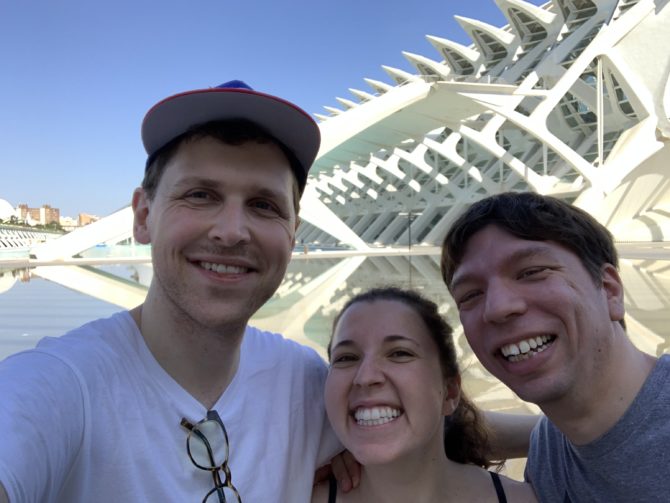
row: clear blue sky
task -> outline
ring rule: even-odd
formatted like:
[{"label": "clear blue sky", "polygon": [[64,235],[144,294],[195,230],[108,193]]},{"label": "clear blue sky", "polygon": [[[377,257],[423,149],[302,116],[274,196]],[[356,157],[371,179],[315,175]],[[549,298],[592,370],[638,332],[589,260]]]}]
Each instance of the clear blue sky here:
[{"label": "clear blue sky", "polygon": [[177,92],[215,85],[235,78],[244,80],[254,88],[289,99],[311,113],[325,113],[323,105],[338,106],[335,96],[353,99],[348,87],[369,91],[365,77],[392,83],[381,64],[416,73],[400,51],[414,52],[439,61],[441,57],[424,37],[429,34],[467,44],[472,43],[452,17],[456,14],[479,19],[500,27],[508,23],[492,0],[426,0],[422,1],[398,0],[283,0],[238,1],[222,0],[118,0],[105,2],[88,0],[8,0],[0,2],[0,197],[15,206],[21,202],[33,207],[49,204],[62,210],[60,214],[75,217],[80,211],[103,216],[128,204],[132,191],[141,180],[145,158],[139,134],[141,121],[148,108],[160,99]]}]

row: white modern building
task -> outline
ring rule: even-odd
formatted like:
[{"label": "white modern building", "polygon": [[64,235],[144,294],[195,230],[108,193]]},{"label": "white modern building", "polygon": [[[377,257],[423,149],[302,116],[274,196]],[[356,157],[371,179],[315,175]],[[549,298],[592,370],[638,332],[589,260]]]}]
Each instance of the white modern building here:
[{"label": "white modern building", "polygon": [[[384,67],[390,82],[365,79],[369,90],[350,89],[351,98],[336,98],[340,107],[326,106],[327,115],[319,115],[323,143],[303,197],[298,244],[320,247],[348,247],[363,251],[375,247],[439,245],[452,220],[467,205],[483,196],[507,190],[530,190],[561,197],[589,211],[607,225],[619,241],[658,242],[666,240],[670,230],[670,119],[670,43],[670,8],[668,0],[553,0],[539,6],[520,0],[494,0],[510,23],[500,28],[471,18],[455,17],[473,41],[467,46],[433,35],[426,37],[433,49],[429,55],[403,53],[416,72]],[[67,258],[94,244],[129,238],[132,215],[128,207],[87,228],[88,237],[78,244],[75,236],[66,246],[34,250],[39,259]]]},{"label": "white modern building", "polygon": [[339,107],[325,107],[329,114],[319,116],[324,140],[308,190],[298,238],[301,243],[354,246],[439,245],[451,222],[464,206],[486,195],[509,190],[530,190],[563,198],[591,212],[611,229],[618,241],[665,241],[670,233],[670,43],[670,7],[667,0],[553,0],[539,7],[521,0],[495,0],[510,24],[499,28],[474,19],[455,17],[473,41],[468,47],[437,36],[426,37],[435,50],[425,55],[403,53],[416,70],[412,73],[384,66],[391,82],[366,80],[370,90],[350,89],[352,98],[337,98]]},{"label": "white modern building", "polygon": [[[385,66],[389,82],[366,79],[366,90],[352,88],[350,98],[337,98],[338,106],[327,106],[321,119],[322,145],[303,198],[297,250],[284,282],[271,302],[256,315],[254,323],[302,341],[327,336],[332,315],[350,295],[379,281],[418,287],[437,300],[457,327],[458,322],[440,278],[438,248],[448,228],[464,207],[480,198],[503,191],[530,190],[562,198],[591,212],[613,232],[621,250],[628,328],[638,344],[651,354],[669,351],[668,324],[670,308],[670,253],[666,247],[670,234],[670,0],[553,0],[539,6],[520,0],[494,0],[509,22],[500,28],[474,19],[455,17],[473,42],[467,46],[430,34],[425,55],[403,53],[415,70],[411,72]],[[39,261],[65,260],[99,243],[113,243],[130,238],[132,226],[131,208],[125,208],[101,220],[44,245],[33,247],[30,253]],[[35,272],[76,289],[86,281],[55,276],[54,269]],[[349,257],[311,253],[317,249],[354,249]],[[141,301],[141,292],[125,302],[131,307]],[[85,292],[111,291],[108,284]],[[130,298],[124,290],[119,299]]]},{"label": "white modern building", "polygon": [[[456,328],[458,320],[440,278],[439,257],[434,251],[415,256],[414,252],[439,246],[451,223],[467,205],[483,197],[500,192],[529,190],[562,198],[590,212],[611,230],[619,244],[626,299],[628,330],[638,347],[655,354],[669,351],[668,316],[670,309],[670,94],[670,2],[666,0],[554,0],[538,6],[519,0],[494,0],[510,23],[499,28],[474,19],[455,17],[473,41],[468,47],[433,35],[426,37],[434,49],[427,55],[404,53],[415,72],[386,67],[389,83],[366,79],[369,90],[350,89],[351,98],[337,98],[338,106],[326,106],[327,114],[320,115],[323,143],[303,201],[298,241],[314,247],[349,246],[368,255],[367,260],[329,264],[291,265],[278,299],[289,298],[297,291],[308,292],[290,307],[289,325],[279,313],[266,324],[299,338],[301,333],[328,332],[327,323],[351,294],[377,281],[415,286],[439,301]],[[411,249],[408,257],[369,256],[378,247],[407,249]],[[479,395],[499,398],[501,389],[494,387],[478,390]],[[308,288],[321,280],[324,284],[314,291]],[[457,328],[458,343],[467,351]]]},{"label": "white modern building", "polygon": [[[252,318],[252,323],[322,349],[334,315],[351,295],[380,282],[416,287],[437,301],[455,328],[456,348],[465,371],[469,394],[490,410],[525,410],[530,405],[521,403],[507,388],[487,374],[470,352],[440,276],[438,248],[452,221],[467,205],[487,195],[510,190],[530,190],[563,198],[589,211],[605,224],[618,240],[625,291],[628,332],[639,347],[653,355],[670,351],[670,254],[666,246],[670,240],[670,0],[553,0],[539,6],[519,0],[494,0],[509,22],[501,28],[461,16],[456,18],[473,42],[466,46],[434,35],[428,36],[427,55],[403,53],[415,71],[385,67],[389,82],[366,79],[366,90],[351,88],[349,98],[337,98],[337,106],[328,106],[321,119],[322,146],[302,200],[301,223],[297,238],[299,247],[275,296]],[[141,285],[112,279],[109,274],[90,268],[50,265],[30,270],[32,274],[127,308],[142,303],[152,268],[136,266]],[[75,255],[100,243],[115,243],[131,237],[132,211],[127,207],[98,221],[30,250],[36,264],[53,261],[68,262]],[[340,250],[328,253],[313,252],[317,248]]]}]

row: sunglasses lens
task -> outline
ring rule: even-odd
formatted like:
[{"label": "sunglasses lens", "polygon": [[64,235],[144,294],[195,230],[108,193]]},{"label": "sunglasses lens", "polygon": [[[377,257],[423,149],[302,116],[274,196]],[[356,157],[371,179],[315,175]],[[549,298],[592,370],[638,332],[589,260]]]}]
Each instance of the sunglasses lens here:
[{"label": "sunglasses lens", "polygon": [[201,468],[209,470],[219,468],[227,462],[228,456],[228,445],[225,433],[220,423],[214,420],[208,420],[195,425],[188,439],[189,450],[195,464]]}]

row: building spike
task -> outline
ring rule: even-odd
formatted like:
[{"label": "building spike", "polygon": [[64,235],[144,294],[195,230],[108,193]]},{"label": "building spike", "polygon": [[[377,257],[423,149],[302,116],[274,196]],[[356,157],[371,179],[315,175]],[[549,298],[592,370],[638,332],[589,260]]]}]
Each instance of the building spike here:
[{"label": "building spike", "polygon": [[349,88],[349,92],[358,98],[362,102],[368,101],[375,98],[376,97],[372,94],[353,88]]},{"label": "building spike", "polygon": [[382,94],[394,88],[394,86],[384,82],[372,79],[366,78],[363,80],[369,85],[376,91]]},{"label": "building spike", "polygon": [[330,112],[334,115],[338,115],[344,112],[343,111],[343,110],[333,107],[329,106],[324,106],[324,110],[325,109]]},{"label": "building spike", "polygon": [[418,70],[421,75],[442,78],[444,78],[448,76],[450,72],[450,68],[443,64],[432,60],[423,56],[403,51],[402,53],[405,58]]},{"label": "building spike", "polygon": [[501,44],[510,45],[514,43],[514,35],[508,31],[484,22],[474,19],[456,15],[454,18],[472,39],[477,42],[472,36],[471,33],[475,30],[483,31],[488,35],[498,40]]},{"label": "building spike", "polygon": [[382,69],[393,79],[399,84],[402,84],[420,79],[417,75],[392,67],[386,65],[382,65]]},{"label": "building spike", "polygon": [[478,60],[481,55],[477,50],[471,48],[453,41],[446,39],[430,35],[426,35],[426,39],[444,56],[444,51],[447,50],[457,52],[463,57],[474,63]]},{"label": "building spike", "polygon": [[494,0],[496,4],[513,26],[514,26],[513,16],[509,13],[510,9],[517,9],[522,11],[547,28],[551,26],[556,19],[557,15],[543,8],[522,0]]},{"label": "building spike", "polygon": [[348,99],[337,97],[335,99],[344,106],[348,109],[354,108],[359,105],[359,104]]}]

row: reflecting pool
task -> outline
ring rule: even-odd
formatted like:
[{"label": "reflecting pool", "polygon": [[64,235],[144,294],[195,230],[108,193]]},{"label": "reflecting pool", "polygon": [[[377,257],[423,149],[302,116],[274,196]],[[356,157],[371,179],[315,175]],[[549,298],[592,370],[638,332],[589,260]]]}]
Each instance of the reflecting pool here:
[{"label": "reflecting pool", "polygon": [[[326,253],[296,254],[290,264],[284,281],[274,296],[252,319],[252,323],[262,328],[282,333],[288,337],[315,348],[322,354],[328,338],[333,317],[351,295],[374,286],[393,285],[415,288],[437,302],[443,313],[455,329],[455,341],[464,372],[464,387],[481,405],[494,410],[535,411],[534,406],[524,403],[486,371],[472,354],[462,332],[454,305],[441,280],[438,249],[417,249],[411,254],[379,254],[365,255]],[[101,265],[67,266],[58,265],[16,268],[6,265],[0,267],[0,358],[34,345],[42,336],[57,336],[89,320],[108,315],[124,307],[129,308],[142,302],[152,275],[151,265],[146,260],[124,263],[105,263]],[[670,263],[662,252],[660,256],[638,250],[621,259],[621,273],[625,287],[628,332],[635,343],[645,351],[656,355],[670,351]]]}]

